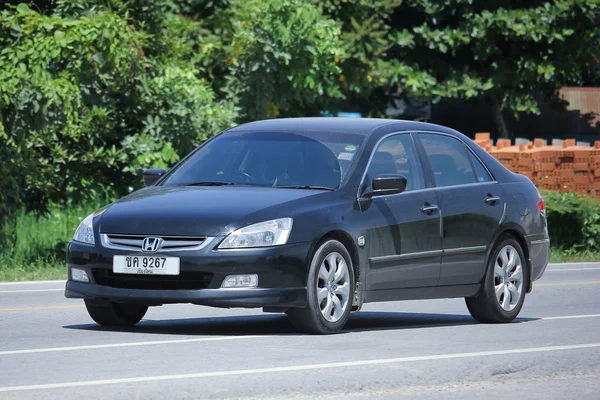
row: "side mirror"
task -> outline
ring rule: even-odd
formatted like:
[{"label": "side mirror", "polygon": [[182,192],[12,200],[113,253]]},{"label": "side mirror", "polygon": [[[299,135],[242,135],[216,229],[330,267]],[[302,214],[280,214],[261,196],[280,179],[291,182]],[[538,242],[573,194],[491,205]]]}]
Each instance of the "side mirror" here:
[{"label": "side mirror", "polygon": [[382,175],[378,175],[373,179],[372,186],[372,191],[367,192],[363,194],[363,198],[369,198],[377,196],[394,194],[398,194],[404,192],[407,186],[407,179],[405,176],[398,174],[384,174]]},{"label": "side mirror", "polygon": [[150,186],[154,185],[157,180],[166,173],[166,170],[159,168],[151,168],[153,169],[148,169],[143,172],[143,179],[145,186]]}]

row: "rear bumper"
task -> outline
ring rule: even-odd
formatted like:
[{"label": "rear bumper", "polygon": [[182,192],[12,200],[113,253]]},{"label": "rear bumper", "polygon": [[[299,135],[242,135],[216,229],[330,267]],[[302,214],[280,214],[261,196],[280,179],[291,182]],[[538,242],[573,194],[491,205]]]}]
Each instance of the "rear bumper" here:
[{"label": "rear bumper", "polygon": [[222,289],[176,290],[149,290],[114,288],[99,285],[67,281],[64,295],[68,298],[93,299],[104,299],[119,302],[124,302],[151,305],[157,305],[173,303],[185,303],[221,307],[302,307],[306,306],[306,287],[285,288]]},{"label": "rear bumper", "polygon": [[542,277],[542,276],[545,271],[549,261],[549,254],[550,244],[549,239],[539,240],[531,241],[530,250],[531,271],[532,275],[531,278],[532,282],[537,280]]}]

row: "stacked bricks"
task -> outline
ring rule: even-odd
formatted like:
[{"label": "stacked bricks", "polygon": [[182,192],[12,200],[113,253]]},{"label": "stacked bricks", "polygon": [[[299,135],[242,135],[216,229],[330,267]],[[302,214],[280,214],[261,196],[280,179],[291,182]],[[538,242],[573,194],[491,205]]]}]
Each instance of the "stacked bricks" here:
[{"label": "stacked bricks", "polygon": [[478,133],[475,137],[475,142],[487,151],[511,171],[525,175],[540,188],[563,192],[574,192],[585,195],[600,196],[600,141],[595,142],[594,147],[586,146],[577,146],[574,139],[564,140],[562,146],[547,146],[545,140],[537,139],[526,144],[512,145],[510,141],[505,139],[498,140],[495,146],[490,145],[490,133]]}]

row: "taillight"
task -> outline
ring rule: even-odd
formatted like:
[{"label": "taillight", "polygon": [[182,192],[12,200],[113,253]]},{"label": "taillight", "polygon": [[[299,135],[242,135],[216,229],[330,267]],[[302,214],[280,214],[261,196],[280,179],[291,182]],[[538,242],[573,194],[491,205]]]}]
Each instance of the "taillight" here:
[{"label": "taillight", "polygon": [[539,210],[542,215],[545,215],[545,203],[543,199],[541,198],[537,201],[537,205]]}]

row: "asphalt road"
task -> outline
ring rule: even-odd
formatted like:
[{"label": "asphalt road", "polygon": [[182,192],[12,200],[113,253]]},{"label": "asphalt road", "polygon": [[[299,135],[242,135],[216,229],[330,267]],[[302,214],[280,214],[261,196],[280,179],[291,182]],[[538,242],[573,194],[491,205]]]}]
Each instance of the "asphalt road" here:
[{"label": "asphalt road", "polygon": [[101,328],[93,324],[80,301],[64,299],[62,282],[0,284],[0,399],[152,399],[281,398],[376,399],[423,398],[428,399],[505,398],[558,399],[600,399],[600,268],[600,264],[552,264],[528,297],[520,316],[514,323],[502,325],[477,324],[469,315],[462,299],[367,304],[361,312],[353,314],[344,333],[327,336],[300,335],[293,331],[285,316],[256,310],[216,309],[187,305],[175,305],[151,308],[142,322],[132,329],[118,330]]}]

